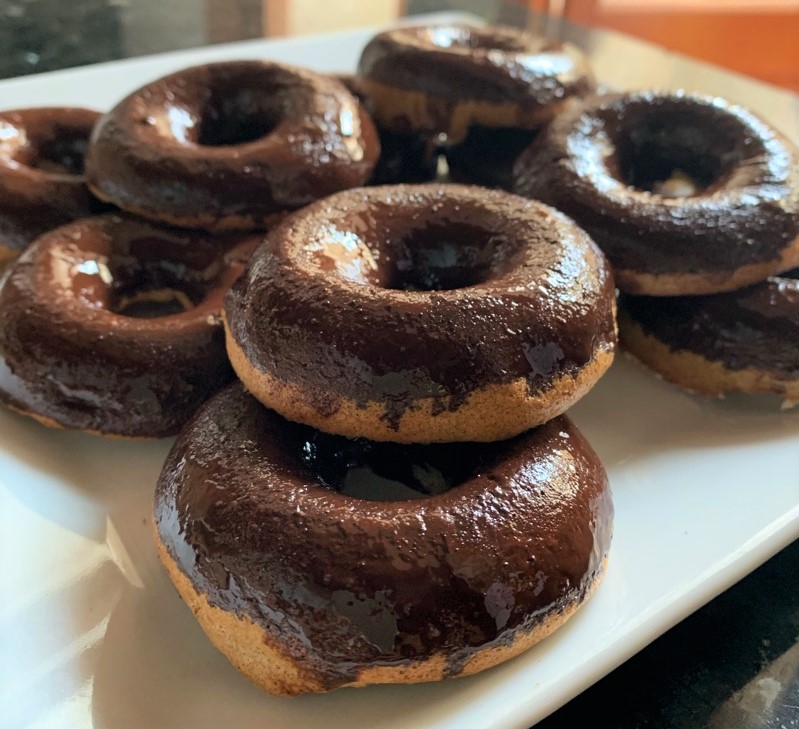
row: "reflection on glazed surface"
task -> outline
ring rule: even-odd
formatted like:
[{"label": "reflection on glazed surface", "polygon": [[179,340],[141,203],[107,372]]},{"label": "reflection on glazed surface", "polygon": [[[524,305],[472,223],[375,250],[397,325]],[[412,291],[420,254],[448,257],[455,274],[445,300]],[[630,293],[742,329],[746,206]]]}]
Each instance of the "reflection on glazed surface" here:
[{"label": "reflection on glazed surface", "polygon": [[71,428],[136,436],[155,436],[173,433],[210,393],[229,381],[232,374],[226,360],[220,316],[223,295],[242,269],[259,239],[251,237],[206,238],[110,214],[78,222],[51,232],[12,265],[0,289],[0,398],[20,410]]},{"label": "reflection on glazed surface", "polygon": [[[715,97],[650,91],[599,96],[573,107],[557,119],[518,160],[515,167],[514,192],[557,206],[588,231],[617,268],[656,274],[728,271],[752,263],[774,260],[799,234],[799,156],[794,145],[748,110]],[[681,188],[690,194],[664,194],[663,186],[679,172],[691,184]]]},{"label": "reflection on glazed surface", "polygon": [[377,160],[380,148],[372,121],[348,91],[334,79],[292,66],[256,61],[214,63],[186,69],[152,82],[121,101],[100,123],[87,159],[87,174],[90,184],[102,197],[129,209],[194,227],[204,227],[197,219],[209,220],[209,225],[243,228],[264,227],[275,214],[294,209],[339,190],[365,184]]},{"label": "reflection on glazed surface", "polygon": [[473,187],[431,186],[376,187],[337,195],[294,216],[256,255],[248,272],[229,293],[225,306],[228,329],[255,367],[285,382],[299,383],[313,397],[320,412],[337,407],[330,397],[347,397],[359,403],[384,399],[389,403],[386,417],[397,421],[415,397],[436,397],[441,411],[455,408],[476,388],[523,379],[534,393],[563,373],[574,373],[600,352],[611,352],[614,346],[613,285],[605,260],[581,231],[553,210],[505,194]]},{"label": "reflection on glazed surface", "polygon": [[[214,605],[250,618],[278,639],[292,658],[306,662],[328,689],[355,679],[360,670],[374,662],[400,666],[443,654],[450,673],[458,674],[476,649],[507,644],[549,615],[579,601],[598,573],[610,542],[612,507],[604,470],[588,444],[566,418],[558,418],[524,436],[503,443],[438,446],[397,446],[346,441],[281,419],[234,385],[213,399],[176,443],[162,473],[156,496],[156,520],[160,537],[196,589]],[[434,470],[451,481],[453,487],[420,499],[386,501],[366,500],[334,489],[345,473],[379,462],[393,480],[419,481],[412,468],[427,465],[426,483]],[[337,460],[308,458],[308,444],[338,453]]]},{"label": "reflection on glazed surface", "polygon": [[719,362],[729,370],[756,368],[782,378],[797,378],[799,372],[799,268],[740,291],[706,296],[654,297],[627,296],[620,301],[620,308],[646,333],[665,343],[673,351],[687,350],[710,360]]},{"label": "reflection on glazed surface", "polygon": [[14,255],[19,253],[38,236],[58,226],[99,211],[100,203],[93,198],[86,187],[83,175],[84,157],[90,134],[101,114],[86,109],[46,107],[0,112],[0,264],[5,250]]}]

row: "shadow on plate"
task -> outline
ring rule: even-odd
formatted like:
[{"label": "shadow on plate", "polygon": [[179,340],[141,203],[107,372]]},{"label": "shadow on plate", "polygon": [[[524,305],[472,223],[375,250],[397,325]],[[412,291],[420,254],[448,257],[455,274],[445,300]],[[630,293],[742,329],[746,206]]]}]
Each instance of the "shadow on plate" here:
[{"label": "shadow on plate", "polygon": [[7,605],[0,626],[0,642],[7,656],[14,656],[14,661],[4,661],[0,671],[0,712],[5,726],[14,727],[51,725],[54,716],[61,716],[66,723],[88,714],[88,697],[84,696],[86,687],[96,670],[106,623],[122,593],[125,581],[100,544],[96,550],[86,555],[80,564],[71,563],[69,570],[60,571],[50,584],[38,585],[34,598]]},{"label": "shadow on plate", "polygon": [[282,728],[335,726],[399,728],[446,719],[463,701],[463,692],[468,691],[470,679],[412,686],[377,686],[364,689],[341,689],[328,694],[293,698],[278,698],[265,693],[239,674],[211,644],[188,609],[179,598],[164,572],[145,590],[127,589],[112,615],[103,645],[93,684],[93,728],[98,729],[137,729],[141,727],[218,729],[221,716],[230,726]]},{"label": "shadow on plate", "polygon": [[171,439],[144,441],[111,440],[82,433],[47,428],[30,419],[5,410],[0,410],[0,477],[6,490],[28,509],[65,528],[93,539],[102,540],[105,536],[106,514],[118,512],[121,503],[141,492],[147,492],[151,498],[161,466],[171,444]]}]

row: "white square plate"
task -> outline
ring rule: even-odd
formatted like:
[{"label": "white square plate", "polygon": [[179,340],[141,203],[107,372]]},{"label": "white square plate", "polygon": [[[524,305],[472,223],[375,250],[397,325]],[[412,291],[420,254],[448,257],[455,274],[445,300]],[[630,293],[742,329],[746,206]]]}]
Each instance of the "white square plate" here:
[{"label": "white square plate", "polygon": [[[478,676],[439,684],[346,689],[326,695],[284,700],[266,695],[238,675],[208,642],[159,565],[151,537],[150,518],[153,487],[170,442],[112,442],[76,433],[49,431],[24,418],[0,411],[0,726],[5,728],[216,729],[220,726],[285,728],[525,727],[542,718],[799,536],[799,412],[782,412],[771,398],[707,400],[680,393],[621,357],[607,376],[571,413],[594,445],[610,473],[618,513],[607,579],[590,603],[563,629],[525,655]],[[232,44],[0,82],[0,102],[5,107],[70,104],[105,108],[145,81],[193,63],[232,58],[266,57],[327,70],[351,70],[371,32],[361,31],[322,37]],[[642,46],[653,62],[649,67],[653,86],[683,85],[731,96],[772,99],[769,109],[758,109],[790,134],[797,133],[793,96]],[[624,75],[641,74],[639,63],[619,63],[618,45],[597,42],[591,50],[600,79],[624,87]]]}]

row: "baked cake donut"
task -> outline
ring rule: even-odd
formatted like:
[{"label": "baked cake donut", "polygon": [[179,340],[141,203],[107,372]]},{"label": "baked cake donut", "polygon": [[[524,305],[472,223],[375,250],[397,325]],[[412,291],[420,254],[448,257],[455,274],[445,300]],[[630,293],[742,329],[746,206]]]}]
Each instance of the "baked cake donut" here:
[{"label": "baked cake donut", "polygon": [[[515,439],[499,443],[410,446],[350,441],[286,421],[262,406],[235,383],[210,400],[181,433],[165,463],[155,496],[155,531],[160,556],[180,594],[217,648],[247,677],[273,694],[296,694],[381,683],[413,683],[473,674],[513,657],[554,631],[585,601],[601,577],[611,537],[613,509],[605,473],[593,450],[567,418],[561,417]],[[390,490],[387,500],[374,500],[376,481]]]},{"label": "baked cake donut", "polygon": [[615,343],[614,285],[605,259],[587,235],[563,215],[541,204],[502,192],[475,187],[436,184],[374,187],[343,192],[301,210],[270,234],[247,270],[225,299],[228,354],[238,375],[255,397],[288,418],[338,435],[403,442],[488,441],[511,437],[562,413],[594,384],[612,362]]},{"label": "baked cake donut", "polygon": [[10,266],[0,286],[0,401],[48,425],[111,435],[134,437],[159,437],[175,433],[205,399],[234,377],[226,358],[221,319],[222,296],[243,269],[259,238],[214,238],[158,227],[143,221],[107,214],[78,221],[44,235]]},{"label": "baked cake donut", "polygon": [[373,104],[375,121],[383,128],[398,132],[444,135],[450,144],[462,141],[471,125],[535,129],[549,122],[568,98],[587,94],[596,86],[585,57],[575,46],[507,27],[477,27],[466,25],[435,25],[420,27],[401,27],[378,34],[366,46],[359,61],[358,70],[364,90]]},{"label": "baked cake donut", "polygon": [[799,269],[742,290],[707,296],[663,297],[625,296],[620,304],[619,321],[620,338],[627,350],[667,380],[701,394],[718,395],[733,391],[778,393],[790,401],[799,401]]},{"label": "baked cake donut", "polygon": [[799,265],[799,154],[793,144],[746,109],[718,98],[677,92],[644,91],[599,96],[569,109],[553,121],[516,163],[514,192],[546,202],[569,215],[594,238],[610,259],[618,288],[629,293],[669,296],[712,293],[737,289]]},{"label": "baked cake donut", "polygon": [[339,190],[361,185],[369,179],[379,154],[379,141],[370,117],[339,81],[310,71],[266,61],[220,62],[186,69],[148,84],[124,99],[99,122],[87,154],[86,171],[89,184],[97,196],[141,216],[179,226],[212,230],[245,230],[269,228],[283,211],[295,209]]},{"label": "baked cake donut", "polygon": [[0,112],[0,266],[19,255],[32,241],[44,232],[97,211],[101,204],[88,192],[83,175],[83,161],[90,134],[100,114],[87,109],[54,107],[24,109]]}]

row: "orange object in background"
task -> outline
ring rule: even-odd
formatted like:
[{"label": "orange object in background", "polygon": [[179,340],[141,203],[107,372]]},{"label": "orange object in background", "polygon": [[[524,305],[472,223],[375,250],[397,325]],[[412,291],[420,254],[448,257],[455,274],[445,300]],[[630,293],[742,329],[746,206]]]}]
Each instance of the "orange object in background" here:
[{"label": "orange object in background", "polygon": [[799,92],[799,0],[562,0],[566,17],[573,22],[616,30],[650,41],[665,47]]}]

